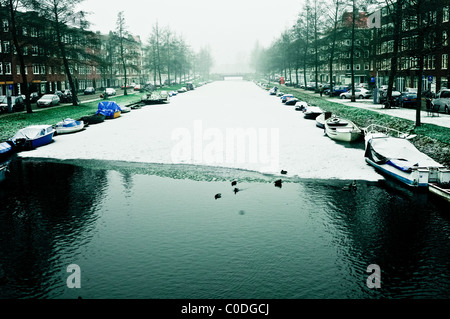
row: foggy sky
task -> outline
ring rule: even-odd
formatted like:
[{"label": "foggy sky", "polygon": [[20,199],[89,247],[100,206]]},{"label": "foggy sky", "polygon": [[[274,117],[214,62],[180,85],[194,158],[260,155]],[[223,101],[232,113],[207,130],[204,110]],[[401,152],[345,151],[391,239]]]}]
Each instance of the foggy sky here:
[{"label": "foggy sky", "polygon": [[143,42],[146,43],[153,25],[157,22],[161,27],[168,26],[175,33],[182,36],[189,45],[196,51],[203,47],[209,47],[215,62],[214,71],[233,71],[237,68],[242,70],[249,54],[257,41],[262,46],[266,47],[286,29],[293,25],[301,9],[303,0],[202,0],[162,0],[158,1],[138,0],[129,1],[117,0],[86,0],[80,5],[80,9],[90,12],[88,19],[92,24],[91,30],[107,34],[110,30],[114,30],[118,12],[124,11],[128,31],[136,35],[140,35]]}]

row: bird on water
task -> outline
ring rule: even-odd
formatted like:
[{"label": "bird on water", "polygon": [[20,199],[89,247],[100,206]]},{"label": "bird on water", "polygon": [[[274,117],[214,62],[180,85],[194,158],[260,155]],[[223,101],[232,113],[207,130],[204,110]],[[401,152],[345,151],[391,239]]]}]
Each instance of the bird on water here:
[{"label": "bird on water", "polygon": [[281,170],[281,174],[286,175],[287,173],[287,171],[283,170]]},{"label": "bird on water", "polygon": [[238,188],[234,188],[234,190],[233,190],[235,194],[240,191],[239,190]]},{"label": "bird on water", "polygon": [[217,200],[217,199],[221,198],[222,194],[221,196],[221,193],[219,193],[215,195],[215,199]]},{"label": "bird on water", "polygon": [[274,182],[275,186],[281,188],[282,186],[282,180],[280,179],[278,180],[277,180]]},{"label": "bird on water", "polygon": [[356,191],[357,189],[357,187],[356,180],[355,180],[347,186],[345,186],[341,189],[345,191],[349,191],[353,190]]},{"label": "bird on water", "polygon": [[237,181],[232,181],[231,186],[236,186],[237,185]]}]

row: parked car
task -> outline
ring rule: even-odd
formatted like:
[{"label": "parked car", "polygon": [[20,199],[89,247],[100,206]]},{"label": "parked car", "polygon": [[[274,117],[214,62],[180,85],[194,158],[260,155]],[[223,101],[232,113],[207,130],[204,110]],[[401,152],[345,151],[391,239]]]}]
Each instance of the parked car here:
[{"label": "parked car", "polygon": [[72,102],[72,96],[70,90],[66,90],[63,92],[59,91],[55,91],[55,93],[54,94],[58,96],[60,100],[61,103],[68,103]]},{"label": "parked car", "polygon": [[444,112],[448,114],[450,114],[450,89],[443,89],[435,95],[437,96],[431,100],[431,104],[433,109],[438,111],[439,112]]},{"label": "parked car", "polygon": [[116,90],[112,88],[107,88],[106,87],[105,92],[107,96],[112,96],[116,95]]},{"label": "parked car", "polygon": [[44,94],[37,102],[37,106],[40,107],[45,107],[54,106],[60,104],[60,98],[55,94]]},{"label": "parked car", "polygon": [[335,86],[334,85],[333,90],[332,96],[340,96],[341,93],[345,93],[349,91],[349,87],[347,86]]},{"label": "parked car", "polygon": [[84,91],[84,95],[88,95],[95,94],[95,88],[93,87],[87,87]]},{"label": "parked car", "polygon": [[[355,88],[355,97],[361,99],[370,98],[368,97],[372,96],[372,92],[366,89],[362,88]],[[350,90],[348,91],[340,94],[340,98],[343,99],[347,98],[351,98],[352,94],[352,91]]]},{"label": "parked car", "polygon": [[[133,83],[129,84],[127,84],[126,86],[127,90],[129,88],[134,88],[135,84]],[[125,89],[125,85],[123,85],[122,84],[121,89]]]},{"label": "parked car", "polygon": [[417,94],[413,92],[403,92],[401,96],[398,98],[399,104],[402,107],[415,107],[417,103]]},{"label": "parked car", "polygon": [[140,91],[141,87],[142,86],[138,84],[134,86],[134,91]]},{"label": "parked car", "polygon": [[[24,111],[25,105],[24,100],[22,96],[12,96],[11,98],[11,102],[12,112]],[[0,96],[0,112],[4,112],[8,111],[8,103],[7,96]]]}]

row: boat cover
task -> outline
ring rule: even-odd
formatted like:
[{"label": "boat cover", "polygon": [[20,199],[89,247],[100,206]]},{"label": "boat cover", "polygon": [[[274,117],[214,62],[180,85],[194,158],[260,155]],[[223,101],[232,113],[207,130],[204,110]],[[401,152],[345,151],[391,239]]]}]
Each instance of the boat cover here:
[{"label": "boat cover", "polygon": [[114,117],[114,113],[118,112],[122,111],[121,110],[117,103],[113,101],[101,101],[98,106],[98,112],[97,110],[96,114],[101,114],[106,116],[107,117],[112,118]]},{"label": "boat cover", "polygon": [[32,125],[34,126],[29,126],[22,129],[17,132],[11,139],[13,141],[23,138],[28,140],[32,140],[42,136],[44,136],[54,131],[51,125]]},{"label": "boat cover", "polygon": [[312,106],[307,106],[304,112],[307,113],[316,113],[320,114],[323,113],[322,109],[318,108],[320,107]]},{"label": "boat cover", "polygon": [[68,127],[76,127],[80,125],[80,122],[76,121],[73,119],[68,118],[58,123],[57,126]]},{"label": "boat cover", "polygon": [[405,139],[387,136],[385,137],[369,139],[366,151],[366,156],[372,159],[378,164],[382,164],[386,163],[404,171],[408,171],[415,167],[444,167],[425,154],[419,151],[412,143]]},{"label": "boat cover", "polygon": [[9,152],[10,150],[11,152],[12,147],[9,143],[5,142],[1,143],[0,144],[0,155],[3,154],[5,154]]}]

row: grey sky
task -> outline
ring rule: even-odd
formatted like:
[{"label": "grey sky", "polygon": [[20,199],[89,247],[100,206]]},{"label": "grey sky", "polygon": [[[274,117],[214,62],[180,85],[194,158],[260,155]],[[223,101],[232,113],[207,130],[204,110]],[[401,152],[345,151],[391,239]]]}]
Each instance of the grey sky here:
[{"label": "grey sky", "polygon": [[263,46],[267,46],[287,28],[292,26],[302,6],[303,0],[220,0],[183,0],[159,1],[137,0],[130,1],[116,0],[85,0],[82,4],[82,9],[91,12],[89,19],[92,24],[91,30],[105,33],[114,30],[118,12],[124,11],[128,30],[132,33],[141,36],[142,40],[146,42],[153,26],[157,20],[160,26],[169,26],[174,32],[183,36],[196,52],[202,47],[209,46],[214,57],[217,71],[232,68],[231,64],[241,63],[252,49],[257,41]]}]

